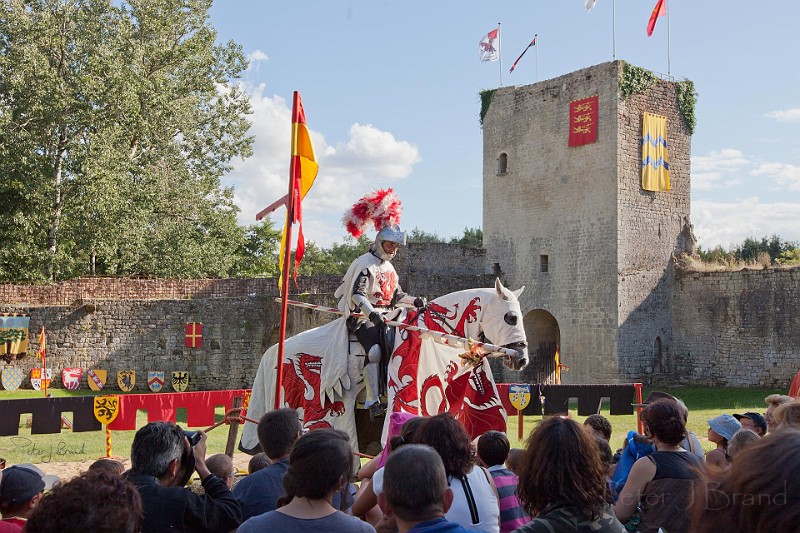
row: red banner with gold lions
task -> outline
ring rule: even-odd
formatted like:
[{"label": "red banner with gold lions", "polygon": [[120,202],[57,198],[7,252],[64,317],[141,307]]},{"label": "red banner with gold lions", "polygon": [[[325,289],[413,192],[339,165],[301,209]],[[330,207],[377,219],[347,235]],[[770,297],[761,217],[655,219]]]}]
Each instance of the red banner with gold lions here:
[{"label": "red banner with gold lions", "polygon": [[570,101],[570,113],[568,146],[577,146],[594,143],[597,137],[598,109],[598,95],[594,95],[589,97],[577,100]]}]

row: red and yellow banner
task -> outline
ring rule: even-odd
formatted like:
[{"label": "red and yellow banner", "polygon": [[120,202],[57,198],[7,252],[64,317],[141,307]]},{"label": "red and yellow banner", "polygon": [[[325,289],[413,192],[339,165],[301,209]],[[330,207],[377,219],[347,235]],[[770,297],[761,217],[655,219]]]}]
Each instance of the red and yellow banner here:
[{"label": "red and yellow banner", "polygon": [[597,136],[598,112],[598,95],[594,95],[589,97],[577,100],[571,100],[570,105],[569,131],[568,146],[579,146],[596,142]]},{"label": "red and yellow banner", "polygon": [[287,217],[282,236],[279,261],[280,275],[279,284],[283,279],[284,258],[287,251],[287,230],[290,224],[299,223],[298,236],[294,262],[295,276],[305,249],[304,237],[302,229],[302,201],[312,186],[317,175],[318,167],[306,122],[304,111],[299,93],[295,91],[292,116],[291,166],[290,171],[291,191],[288,200]]},{"label": "red and yellow banner", "polygon": [[185,347],[190,348],[198,348],[202,347],[203,339],[203,327],[202,323],[190,322],[192,323],[186,323],[185,336]]}]

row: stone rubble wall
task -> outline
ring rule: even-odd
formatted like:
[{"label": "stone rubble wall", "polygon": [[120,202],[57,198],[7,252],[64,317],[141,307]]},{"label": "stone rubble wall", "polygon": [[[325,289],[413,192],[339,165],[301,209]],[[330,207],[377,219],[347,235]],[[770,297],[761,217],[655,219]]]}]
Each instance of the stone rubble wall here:
[{"label": "stone rubble wall", "polygon": [[745,270],[733,272],[692,272],[677,276],[673,298],[674,344],[669,371],[662,377],[679,383],[735,387],[763,387],[787,389],[792,379],[800,369],[800,268],[789,269]]}]

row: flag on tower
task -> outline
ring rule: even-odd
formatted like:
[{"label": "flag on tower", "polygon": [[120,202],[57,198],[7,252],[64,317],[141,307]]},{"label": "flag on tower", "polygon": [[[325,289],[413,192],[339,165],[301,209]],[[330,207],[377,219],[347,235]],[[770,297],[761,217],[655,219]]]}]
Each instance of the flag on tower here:
[{"label": "flag on tower", "polygon": [[658,0],[658,1],[650,17],[647,27],[647,35],[651,36],[654,30],[656,24],[657,18],[666,15],[666,0]]},{"label": "flag on tower", "polygon": [[536,44],[536,39],[538,35],[539,34],[535,35],[533,39],[516,60],[509,70],[509,73],[513,72],[516,66],[521,59],[530,47],[535,46]]},{"label": "flag on tower", "polygon": [[493,61],[498,61],[500,58],[500,36],[499,27],[487,33],[481,40],[479,44],[480,56],[480,62]]}]

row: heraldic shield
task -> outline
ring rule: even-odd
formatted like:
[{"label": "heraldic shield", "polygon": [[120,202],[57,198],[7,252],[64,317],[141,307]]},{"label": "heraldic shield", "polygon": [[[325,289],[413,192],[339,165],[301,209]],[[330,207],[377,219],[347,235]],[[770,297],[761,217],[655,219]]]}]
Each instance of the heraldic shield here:
[{"label": "heraldic shield", "polygon": [[189,383],[189,371],[173,371],[172,376],[171,383],[174,390],[178,392],[183,392],[187,390]]},{"label": "heraldic shield", "polygon": [[79,388],[81,383],[82,374],[83,372],[81,368],[64,368],[62,371],[62,383],[67,390],[75,390]]},{"label": "heraldic shield", "polygon": [[531,384],[511,384],[509,387],[509,399],[513,407],[520,411],[524,410],[530,402],[531,396]]},{"label": "heraldic shield", "polygon": [[98,391],[102,390],[106,384],[107,374],[106,370],[92,369],[87,371],[87,382],[91,390]]},{"label": "heraldic shield", "polygon": [[18,390],[25,377],[25,373],[21,368],[13,367],[5,367],[2,372],[2,384],[5,390]]},{"label": "heraldic shield", "polygon": [[135,384],[136,378],[136,372],[133,370],[126,370],[122,371],[118,371],[117,376],[117,383],[121,391],[128,392],[133,390]]},{"label": "heraldic shield", "polygon": [[[46,370],[40,367],[36,367],[31,369],[30,375],[32,388],[35,390],[42,390],[45,386],[49,389],[52,379],[52,368],[47,368]],[[43,380],[43,373],[45,377]]]},{"label": "heraldic shield", "polygon": [[163,389],[164,385],[165,371],[148,371],[148,376],[147,380],[148,388],[153,392],[158,393]]},{"label": "heraldic shield", "polygon": [[97,420],[102,424],[108,425],[115,420],[119,412],[120,404],[118,396],[97,396],[93,398],[93,402],[94,414]]}]

